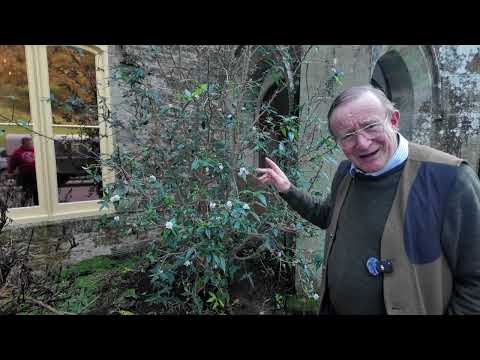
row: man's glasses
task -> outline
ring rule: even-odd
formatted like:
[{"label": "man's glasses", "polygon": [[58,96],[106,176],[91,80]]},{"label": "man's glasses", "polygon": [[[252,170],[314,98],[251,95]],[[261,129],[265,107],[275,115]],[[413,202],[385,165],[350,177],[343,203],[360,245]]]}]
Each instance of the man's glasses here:
[{"label": "man's glasses", "polygon": [[356,144],[356,135],[360,133],[364,136],[370,140],[384,134],[385,130],[385,124],[389,117],[388,113],[384,121],[378,122],[373,123],[366,126],[357,130],[346,134],[339,138],[338,141],[342,147],[350,147]]}]

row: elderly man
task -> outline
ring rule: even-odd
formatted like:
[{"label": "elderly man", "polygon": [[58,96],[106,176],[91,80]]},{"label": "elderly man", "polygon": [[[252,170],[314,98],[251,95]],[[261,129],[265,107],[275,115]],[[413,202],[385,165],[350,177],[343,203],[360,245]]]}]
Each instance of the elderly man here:
[{"label": "elderly man", "polygon": [[303,217],[326,231],[320,298],[320,312],[326,314],[465,314],[480,313],[480,182],[474,171],[461,159],[434,149],[407,141],[398,131],[400,113],[381,91],[369,86],[357,86],[346,90],[335,99],[328,113],[329,130],[349,160],[341,162],[333,179],[329,197],[322,202],[299,191],[272,160],[267,160],[269,168],[258,169],[260,182],[274,185],[284,200]]}]

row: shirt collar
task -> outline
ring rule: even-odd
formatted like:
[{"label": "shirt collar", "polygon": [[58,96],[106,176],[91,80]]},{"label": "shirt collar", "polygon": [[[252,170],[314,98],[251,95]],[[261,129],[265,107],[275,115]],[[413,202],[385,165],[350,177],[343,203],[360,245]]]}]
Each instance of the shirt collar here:
[{"label": "shirt collar", "polygon": [[350,173],[353,177],[356,172],[366,175],[373,176],[378,176],[383,174],[397,166],[403,163],[408,157],[408,140],[399,133],[397,133],[398,146],[396,150],[393,155],[383,168],[375,172],[367,173],[355,167],[353,163],[351,164]]}]

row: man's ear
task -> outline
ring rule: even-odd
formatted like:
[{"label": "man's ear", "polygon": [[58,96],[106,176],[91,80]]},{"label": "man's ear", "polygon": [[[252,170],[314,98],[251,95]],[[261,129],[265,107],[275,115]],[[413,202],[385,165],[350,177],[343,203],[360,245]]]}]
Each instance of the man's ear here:
[{"label": "man's ear", "polygon": [[398,130],[399,126],[400,116],[400,112],[397,110],[393,112],[391,116],[390,121],[391,124],[393,129]]}]

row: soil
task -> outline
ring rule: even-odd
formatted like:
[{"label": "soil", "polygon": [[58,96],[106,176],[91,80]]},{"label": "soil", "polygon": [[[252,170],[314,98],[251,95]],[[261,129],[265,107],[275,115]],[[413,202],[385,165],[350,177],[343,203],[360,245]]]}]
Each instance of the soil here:
[{"label": "soil", "polygon": [[[117,259],[101,256],[81,263],[68,270],[64,276],[68,283],[65,287],[63,301],[53,303],[55,308],[66,311],[72,311],[76,301],[86,305],[86,309],[80,313],[94,315],[127,314],[142,315],[146,314],[157,315],[174,315],[185,314],[184,308],[152,304],[147,301],[148,296],[153,290],[148,271],[143,268],[141,257]],[[288,295],[294,294],[294,270],[283,268],[279,274],[278,261],[267,256],[260,259],[245,261],[243,270],[249,273],[250,277],[240,278],[244,271],[239,271],[240,275],[229,290],[232,305],[225,308],[224,313],[228,315],[249,315],[286,314],[285,307],[285,300]],[[46,314],[47,310],[39,312]],[[34,313],[39,313],[37,308]],[[25,313],[31,313],[28,309]]]}]

